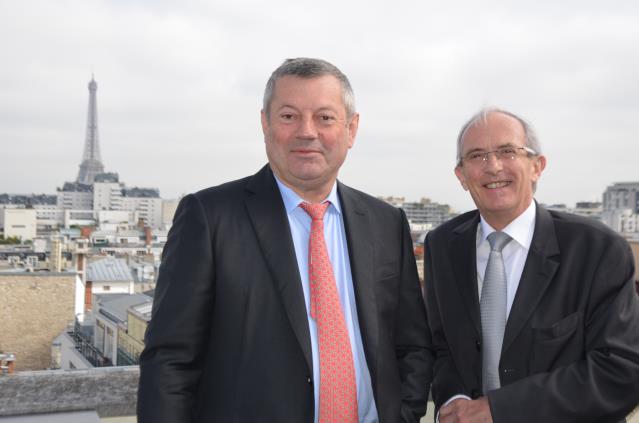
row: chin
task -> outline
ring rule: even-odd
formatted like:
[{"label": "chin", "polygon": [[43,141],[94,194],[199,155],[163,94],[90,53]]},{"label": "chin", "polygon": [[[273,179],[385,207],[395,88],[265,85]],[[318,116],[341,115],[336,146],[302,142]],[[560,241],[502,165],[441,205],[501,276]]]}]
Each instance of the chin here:
[{"label": "chin", "polygon": [[306,164],[305,166],[299,166],[295,169],[291,169],[290,173],[299,179],[304,180],[315,179],[320,178],[327,172],[319,166],[310,164]]}]

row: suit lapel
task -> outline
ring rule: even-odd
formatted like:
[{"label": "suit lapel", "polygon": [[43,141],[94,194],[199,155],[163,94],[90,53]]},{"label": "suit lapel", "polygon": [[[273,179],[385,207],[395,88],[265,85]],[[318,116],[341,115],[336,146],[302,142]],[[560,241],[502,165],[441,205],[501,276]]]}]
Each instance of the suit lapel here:
[{"label": "suit lapel", "polygon": [[538,303],[544,294],[559,266],[559,261],[551,258],[560,253],[552,218],[547,210],[537,205],[536,214],[535,229],[532,242],[507,323],[505,331],[502,352],[506,351],[522,329],[525,323],[536,308]]},{"label": "suit lapel", "polygon": [[263,255],[282,300],[288,318],[306,359],[309,371],[312,372],[312,357],[308,321],[303,291],[288,220],[281,196],[272,173],[267,165],[251,178],[246,188],[245,202],[249,216]]},{"label": "suit lapel", "polygon": [[452,231],[455,235],[450,245],[449,253],[459,294],[463,301],[464,307],[468,315],[474,326],[478,336],[481,336],[481,330],[476,261],[476,240],[477,226],[479,222],[479,212],[472,219],[461,224]]},{"label": "suit lapel", "polygon": [[368,213],[355,191],[338,182],[338,192],[342,208],[344,222],[357,307],[358,318],[367,361],[373,384],[375,386],[376,377],[378,341],[378,326],[377,303],[374,282],[374,247],[368,234],[372,232],[371,224]]}]

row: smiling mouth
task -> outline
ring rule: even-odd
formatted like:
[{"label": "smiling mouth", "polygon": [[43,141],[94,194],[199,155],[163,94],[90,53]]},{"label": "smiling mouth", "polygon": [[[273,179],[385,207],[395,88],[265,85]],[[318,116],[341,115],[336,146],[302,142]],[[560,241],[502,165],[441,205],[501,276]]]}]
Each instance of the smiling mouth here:
[{"label": "smiling mouth", "polygon": [[492,182],[484,185],[484,187],[488,188],[489,189],[496,189],[505,187],[511,184],[511,181],[499,181],[495,182]]},{"label": "smiling mouth", "polygon": [[292,152],[296,154],[311,154],[315,153],[319,154],[321,152],[314,150],[304,150],[298,149],[300,150],[293,150]]}]

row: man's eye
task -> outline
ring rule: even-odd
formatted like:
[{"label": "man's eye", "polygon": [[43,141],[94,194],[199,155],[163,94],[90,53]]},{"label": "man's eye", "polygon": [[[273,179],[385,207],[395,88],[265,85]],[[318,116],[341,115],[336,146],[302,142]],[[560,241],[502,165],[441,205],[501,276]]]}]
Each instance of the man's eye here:
[{"label": "man's eye", "polygon": [[293,114],[287,113],[283,114],[281,114],[280,117],[285,120],[289,120],[293,119]]},{"label": "man's eye", "polygon": [[474,160],[472,161],[483,159],[484,153],[480,152],[472,152],[474,153],[469,153],[467,156],[468,160]]},{"label": "man's eye", "polygon": [[512,147],[504,147],[506,148],[502,148],[499,150],[499,154],[507,155],[511,155],[516,154],[517,151],[516,148]]},{"label": "man's eye", "polygon": [[321,121],[325,122],[329,122],[334,120],[336,119],[332,116],[328,115],[321,115],[320,118]]}]

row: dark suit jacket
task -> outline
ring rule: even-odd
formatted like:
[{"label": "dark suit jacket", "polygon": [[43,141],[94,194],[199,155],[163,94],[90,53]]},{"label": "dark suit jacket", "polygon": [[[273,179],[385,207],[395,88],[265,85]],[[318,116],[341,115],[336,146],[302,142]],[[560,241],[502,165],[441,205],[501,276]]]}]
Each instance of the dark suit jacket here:
[{"label": "dark suit jacket", "polygon": [[[590,219],[548,211],[538,205],[535,229],[527,259],[506,327],[499,369],[502,388],[487,394],[494,422],[615,422],[623,419],[639,401],[639,305],[634,289],[634,263],[628,243],[603,225]],[[434,352],[436,357],[432,390],[437,409],[454,394],[464,394],[474,399],[481,395],[481,335],[476,263],[476,236],[479,214],[475,211],[461,215],[429,233],[425,242],[425,296]]]},{"label": "dark suit jacket", "polygon": [[[165,248],[154,300],[153,312],[140,361],[141,372],[138,405],[139,422],[272,422],[311,423],[314,418],[314,403],[310,336],[301,282],[284,205],[270,168],[266,166],[256,175],[186,196],[180,203]],[[406,219],[402,211],[338,183],[338,192],[342,206],[361,333],[380,422],[417,422],[425,410],[431,360],[427,349],[428,339],[424,308]]]}]

